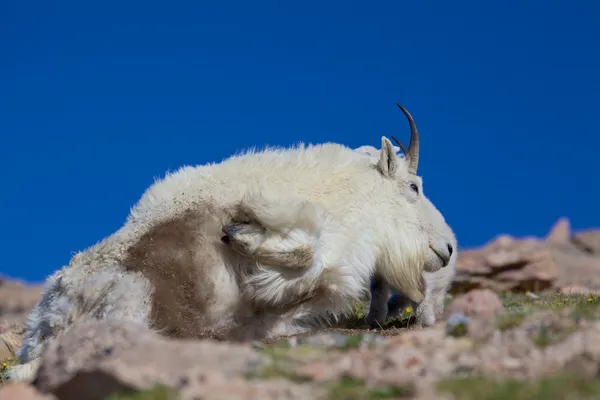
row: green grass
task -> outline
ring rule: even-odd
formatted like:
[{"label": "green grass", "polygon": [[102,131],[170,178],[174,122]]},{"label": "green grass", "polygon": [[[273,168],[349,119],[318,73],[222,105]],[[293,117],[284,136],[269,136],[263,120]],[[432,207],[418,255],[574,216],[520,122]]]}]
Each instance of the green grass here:
[{"label": "green grass", "polygon": [[[577,329],[577,322],[582,319],[591,320],[600,320],[600,297],[576,294],[577,295],[569,295],[554,293],[538,294],[536,299],[524,294],[518,294],[506,293],[500,297],[507,311],[497,317],[497,327],[502,331],[519,327],[526,322],[531,329],[529,335],[533,343],[541,348],[561,342]],[[540,318],[533,324],[532,316],[538,312],[547,312],[548,319]]]},{"label": "green grass", "polygon": [[359,347],[365,335],[361,334],[355,334],[357,335],[352,335],[348,336],[345,343],[341,346],[337,347],[337,349],[341,350],[345,350],[354,349]]},{"label": "green grass", "polygon": [[569,326],[564,326],[558,325],[551,323],[545,323],[536,330],[530,333],[530,336],[533,342],[537,347],[544,348],[551,345],[559,343],[566,339],[569,335],[575,331],[576,329],[575,325]]},{"label": "green grass", "polygon": [[365,304],[361,303],[355,303],[352,308],[351,317],[352,318],[357,319],[361,319],[366,317],[368,313],[368,308]]},{"label": "green grass", "polygon": [[440,392],[448,392],[453,394],[457,400],[477,400],[481,399],[492,400],[575,400],[596,399],[600,398],[600,380],[596,379],[592,380],[577,377],[570,375],[561,375],[530,383],[515,380],[495,381],[490,379],[471,377],[445,380],[438,383],[437,388]]},{"label": "green grass", "polygon": [[245,379],[265,379],[281,377],[298,383],[310,381],[310,378],[300,376],[296,374],[297,367],[301,364],[301,360],[315,356],[323,352],[309,345],[301,345],[292,349],[286,341],[280,341],[265,346],[257,351],[265,357],[265,363],[258,370],[245,373]]},{"label": "green grass", "polygon": [[527,314],[522,311],[511,311],[498,316],[496,322],[497,327],[500,331],[504,331],[510,329],[516,328],[522,324]]},{"label": "green grass", "polygon": [[[497,326],[499,330],[503,331],[519,327],[529,315],[539,311],[555,311],[568,310],[570,318],[575,321],[582,319],[593,320],[600,320],[600,296],[591,296],[578,294],[538,293],[533,296],[522,293],[515,293],[507,292],[499,296],[506,310],[506,312],[497,317]],[[381,329],[386,330],[400,328],[410,328],[415,322],[414,312],[404,310],[400,315],[389,319],[384,323]],[[348,328],[358,328],[368,312],[368,304],[356,303],[353,308]],[[552,327],[541,328],[537,335],[532,335],[532,340],[542,347],[553,342]],[[461,331],[462,327],[458,327],[455,333],[458,335],[466,333]],[[446,306],[451,300],[448,296],[445,300]]]},{"label": "green grass", "polygon": [[[383,330],[401,328],[409,328],[416,320],[413,308],[408,307],[395,317],[389,318],[386,321],[382,326],[377,328]],[[357,303],[353,305],[352,310],[347,320],[341,327],[352,329],[362,328],[366,328],[365,323],[365,319],[368,314],[369,304]]]},{"label": "green grass", "polygon": [[396,316],[387,320],[382,329],[406,328],[410,328],[409,327],[416,322],[415,311],[410,307],[406,307]]},{"label": "green grass", "polygon": [[568,295],[555,293],[544,293],[536,295],[540,298],[533,298],[525,294],[519,293],[504,293],[500,297],[507,312],[519,312],[527,314],[537,310],[550,311],[556,311],[566,309],[570,310],[574,317],[599,320],[600,318],[600,296],[592,296],[576,294],[572,295]]}]

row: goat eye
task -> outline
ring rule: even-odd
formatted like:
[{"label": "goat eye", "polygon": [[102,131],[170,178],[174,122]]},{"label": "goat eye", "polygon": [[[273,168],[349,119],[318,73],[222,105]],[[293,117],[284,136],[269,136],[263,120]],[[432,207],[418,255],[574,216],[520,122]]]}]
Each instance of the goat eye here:
[{"label": "goat eye", "polygon": [[411,182],[410,187],[415,193],[419,194],[419,190],[418,186],[414,183],[412,183]]}]

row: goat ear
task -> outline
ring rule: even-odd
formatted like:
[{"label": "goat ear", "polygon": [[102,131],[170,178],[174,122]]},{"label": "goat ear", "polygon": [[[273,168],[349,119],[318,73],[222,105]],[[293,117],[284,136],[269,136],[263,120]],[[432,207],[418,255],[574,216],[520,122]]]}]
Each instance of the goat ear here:
[{"label": "goat ear", "polygon": [[379,160],[377,165],[378,169],[382,175],[390,179],[394,177],[398,168],[398,164],[399,162],[394,147],[390,141],[384,136],[382,138],[382,145]]}]

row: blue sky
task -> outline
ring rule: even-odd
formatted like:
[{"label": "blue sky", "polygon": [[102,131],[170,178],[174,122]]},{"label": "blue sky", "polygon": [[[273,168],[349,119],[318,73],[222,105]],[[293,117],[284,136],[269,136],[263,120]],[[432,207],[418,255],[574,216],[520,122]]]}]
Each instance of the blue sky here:
[{"label": "blue sky", "polygon": [[427,194],[452,224],[462,248],[482,245],[500,232],[515,235],[544,235],[560,215],[569,217],[575,230],[600,226],[599,148],[600,142],[600,4],[596,1],[363,1],[173,1],[92,1],[78,2],[26,0],[0,4],[0,235],[0,274],[38,281],[68,262],[72,254],[89,246],[121,227],[130,209],[154,178],[183,165],[219,161],[245,147],[333,141],[356,147],[367,143],[379,147],[381,135],[396,135],[408,142],[408,124],[394,103],[404,104],[416,119],[422,138],[420,170]]}]

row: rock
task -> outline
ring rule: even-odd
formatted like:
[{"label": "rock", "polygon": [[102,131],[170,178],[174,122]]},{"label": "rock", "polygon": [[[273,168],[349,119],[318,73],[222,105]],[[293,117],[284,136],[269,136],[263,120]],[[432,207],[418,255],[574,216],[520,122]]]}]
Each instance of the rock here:
[{"label": "rock", "polygon": [[25,321],[27,316],[38,300],[41,293],[41,286],[27,285],[19,281],[13,281],[3,278],[0,281],[0,362],[15,359],[15,354],[21,344]]},{"label": "rock", "polygon": [[29,385],[21,383],[7,383],[0,388],[0,400],[56,400],[55,396],[46,394],[46,395],[39,393],[36,389]]},{"label": "rock", "polygon": [[22,337],[21,333],[5,332],[0,335],[0,363],[4,362],[8,360],[13,360],[16,358],[16,354],[21,345],[22,341]]},{"label": "rock", "polygon": [[479,317],[472,319],[468,325],[468,336],[473,339],[479,341],[483,341],[488,339],[497,332],[497,327],[496,318],[493,316],[479,316]]},{"label": "rock", "polygon": [[497,315],[505,311],[505,309],[497,294],[490,290],[486,289],[474,289],[463,295],[457,296],[446,308],[445,312],[448,316],[454,313],[462,313],[468,317],[487,316],[492,316]]},{"label": "rock", "polygon": [[451,293],[463,293],[474,288],[486,288],[497,292],[508,291],[538,291],[549,288],[558,277],[558,268],[552,253],[536,242],[531,239],[524,241],[502,239],[492,242],[482,249],[471,251],[464,251],[459,254],[456,267],[457,272],[451,289]]},{"label": "rock", "polygon": [[552,227],[549,233],[546,238],[546,242],[563,243],[567,243],[571,240],[571,236],[570,221],[566,218],[562,217]]},{"label": "rock", "polygon": [[208,400],[207,394],[215,390],[219,393],[259,391],[261,397],[271,390],[281,394],[280,398],[293,398],[293,391],[307,395],[301,388],[287,387],[283,392],[275,386],[253,384],[240,378],[245,374],[260,365],[261,357],[250,345],[226,343],[209,340],[168,340],[150,331],[143,326],[126,321],[82,321],[73,326],[49,345],[44,355],[34,384],[41,392],[53,394],[62,400],[75,399],[102,399],[110,394],[131,389],[147,389],[156,383],[180,389],[184,399],[199,395]]},{"label": "rock", "polygon": [[550,232],[544,240],[530,237],[517,239],[507,235],[501,235],[480,248],[460,251],[456,266],[456,273],[450,292],[455,294],[464,293],[472,289],[489,289],[498,293],[507,291],[518,292],[532,291],[537,292],[549,289],[557,289],[567,285],[577,285],[600,290],[600,237],[600,231],[594,230],[572,234],[568,218],[561,218],[555,223]]},{"label": "rock", "polygon": [[9,332],[17,334],[22,334],[24,331],[25,325],[24,323],[20,323],[7,321],[0,321],[0,334],[4,333]]},{"label": "rock", "polygon": [[369,398],[369,390],[393,386],[410,398],[434,398],[435,381],[461,375],[481,375],[493,378],[536,379],[558,373],[566,368],[590,377],[594,376],[600,361],[600,323],[593,321],[578,321],[571,317],[567,309],[534,312],[509,329],[496,329],[493,316],[501,311],[494,293],[484,290],[475,290],[456,298],[463,311],[451,314],[447,324],[466,322],[468,334],[458,337],[446,335],[443,324],[421,329],[399,331],[396,336],[378,337],[382,340],[377,346],[340,348],[333,344],[340,338],[340,334],[320,333],[312,340],[305,339],[297,348],[287,348],[278,342],[263,346],[261,355],[249,345],[203,340],[172,340],[158,336],[140,325],[115,321],[100,322],[94,321],[80,322],[51,344],[42,358],[42,364],[34,386],[41,392],[51,394],[62,400],[82,398],[95,400],[123,390],[148,388],[155,383],[178,389],[182,399],[292,399],[325,398],[329,389],[350,378],[350,388],[339,387],[339,391],[349,390],[348,398]]},{"label": "rock", "polygon": [[576,233],[572,238],[573,243],[577,246],[583,251],[590,254],[596,255],[600,255],[600,229],[592,229]]},{"label": "rock", "polygon": [[[437,392],[435,383],[442,379],[463,376],[481,376],[494,379],[537,379],[566,371],[588,378],[597,377],[600,363],[600,327],[597,304],[600,293],[600,230],[572,233],[568,219],[560,218],[545,238],[499,236],[481,248],[460,252],[453,289],[454,295],[444,314],[447,322],[430,327],[415,329],[396,328],[384,330],[328,329],[318,333],[290,338],[274,338],[272,342],[242,344],[205,340],[175,340],[162,337],[137,324],[120,321],[80,321],[50,344],[43,356],[38,374],[32,385],[10,383],[0,387],[0,399],[35,399],[40,400],[103,399],[110,394],[124,391],[148,389],[157,383],[178,390],[182,399],[267,399],[372,398],[374,389],[401,391],[397,398],[450,399],[455,397]],[[20,344],[24,319],[39,297],[40,288],[0,279],[0,357],[11,358]],[[526,295],[513,297],[528,306],[513,304],[507,320],[498,320],[497,315],[506,311],[496,292],[505,290],[520,291]],[[588,294],[594,298],[576,304],[585,307],[570,310],[572,299],[557,303],[553,293],[539,293],[541,289],[564,294]],[[331,387],[339,389],[338,397],[331,397]]]},{"label": "rock", "polygon": [[0,333],[14,325],[20,325],[24,324],[26,317],[38,301],[41,294],[42,287],[39,285],[28,285],[20,281],[13,280],[9,280],[5,278],[0,278]]}]

